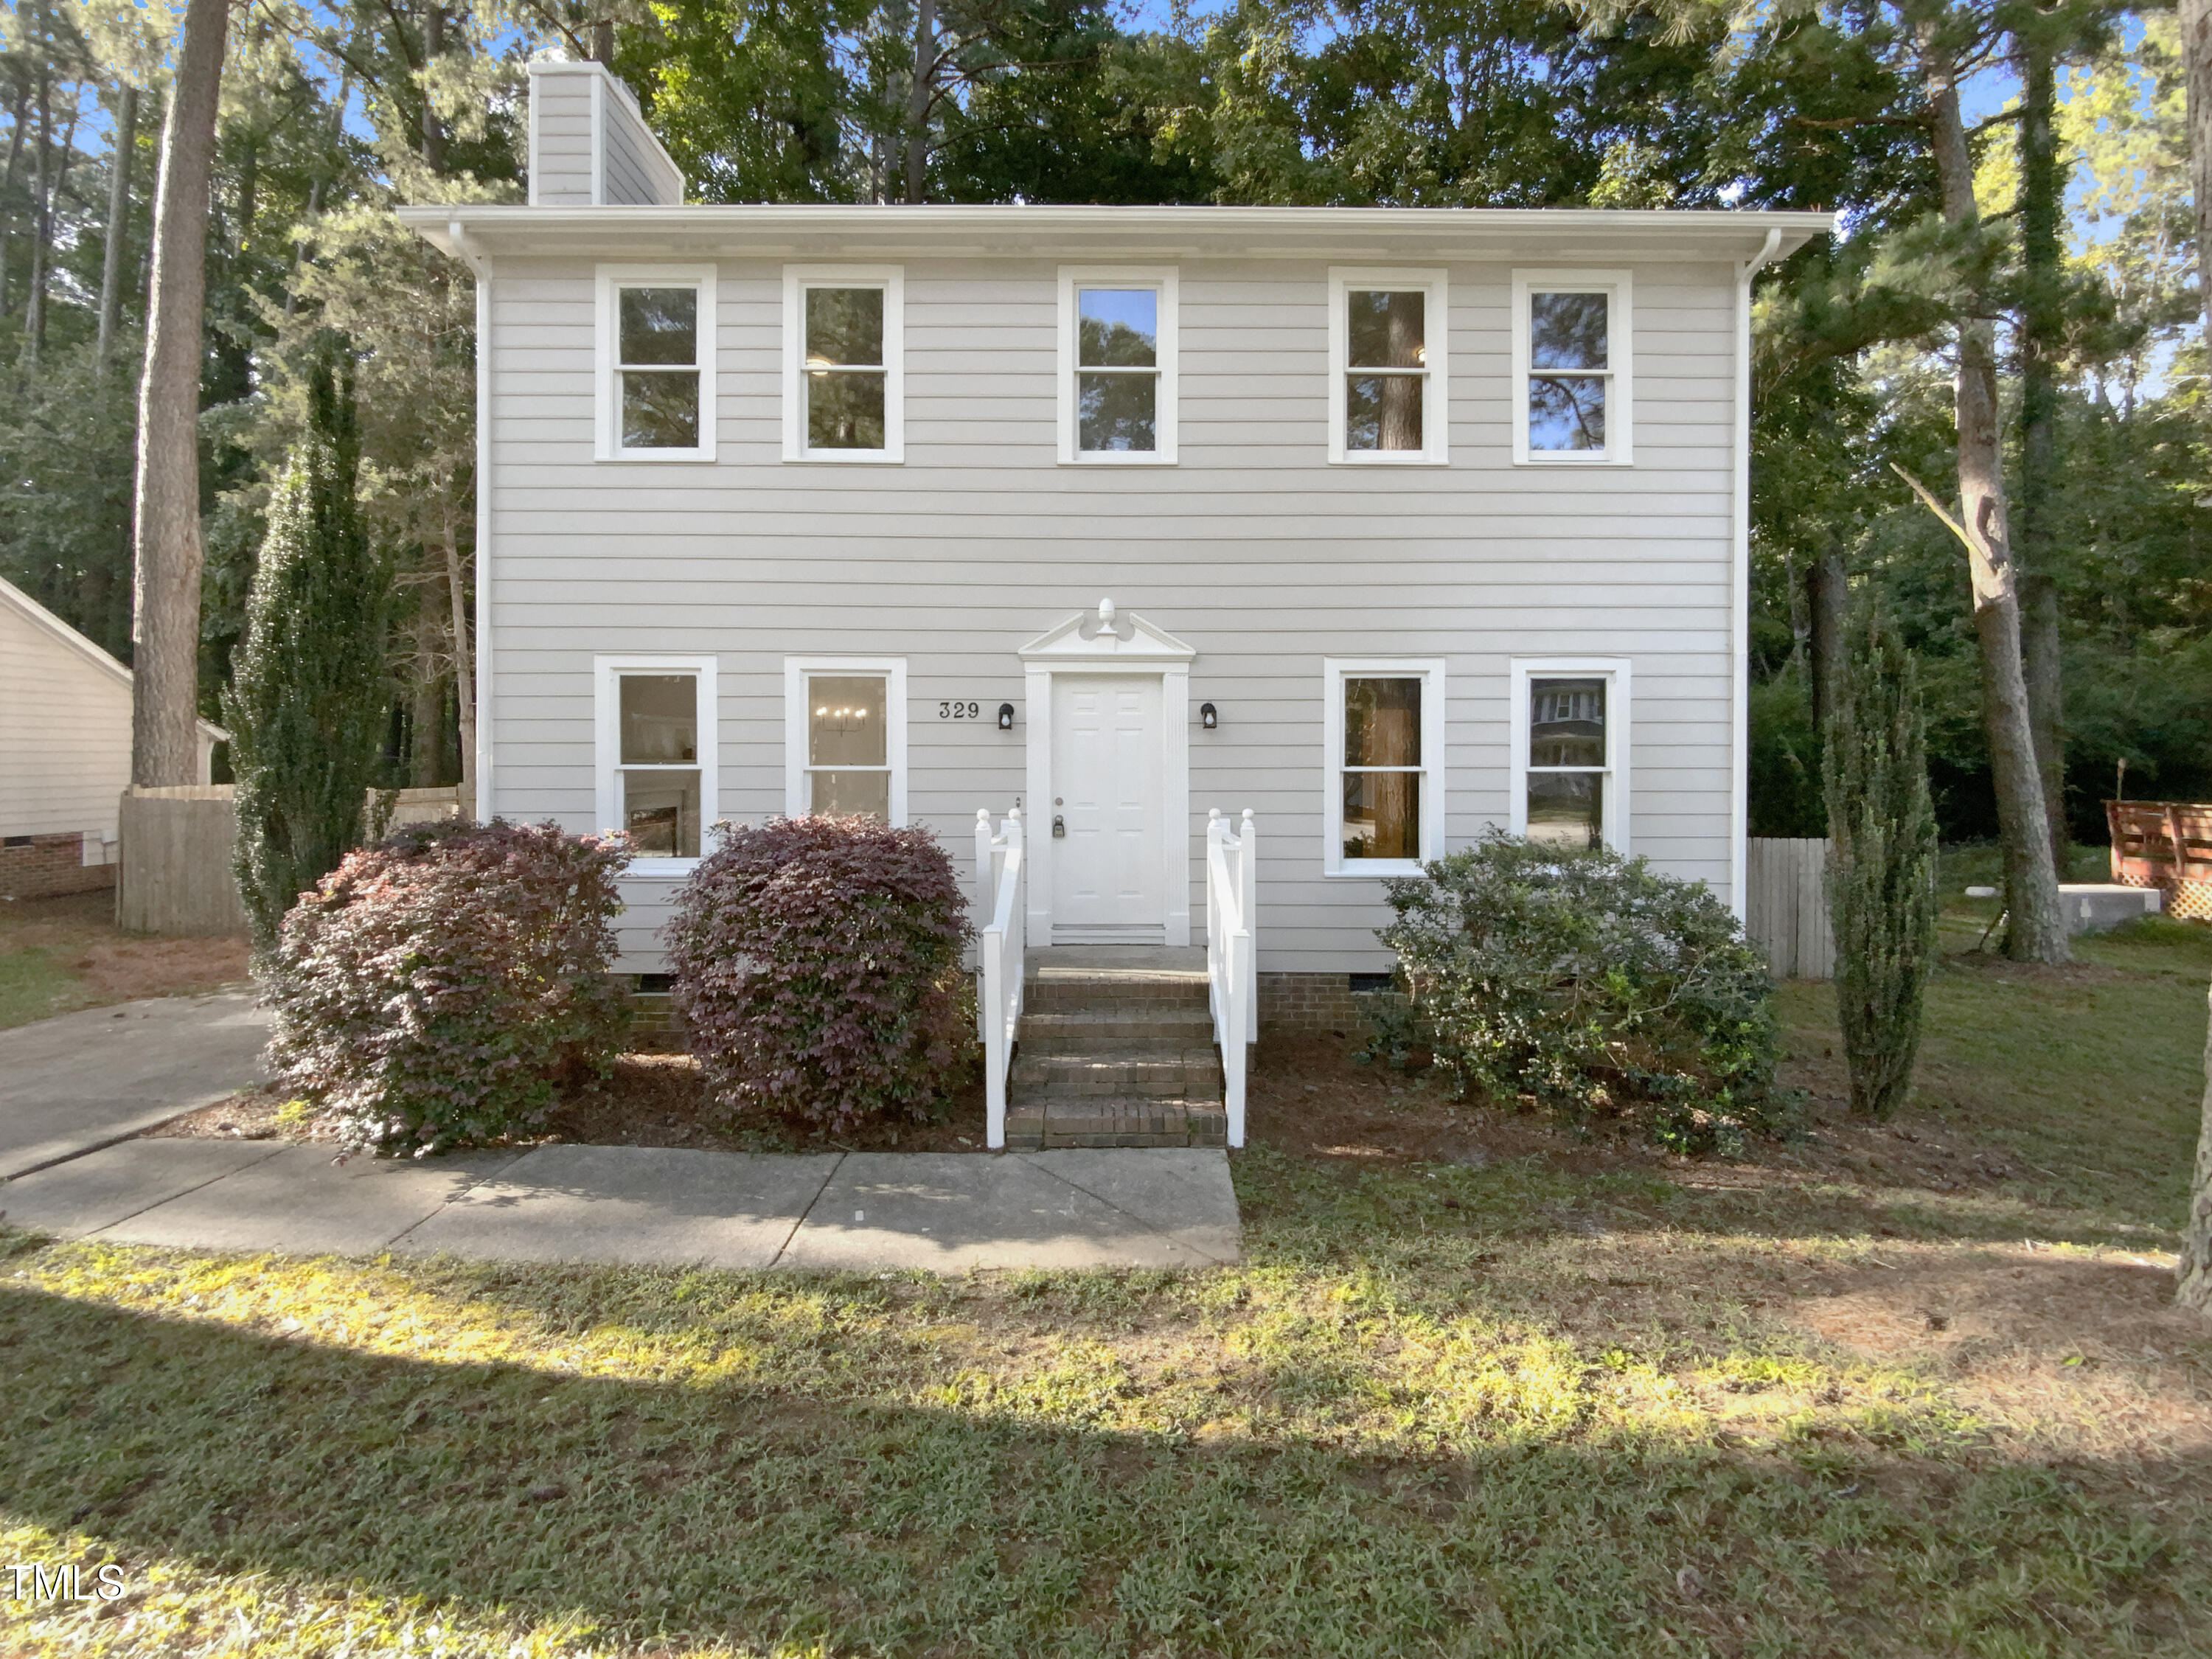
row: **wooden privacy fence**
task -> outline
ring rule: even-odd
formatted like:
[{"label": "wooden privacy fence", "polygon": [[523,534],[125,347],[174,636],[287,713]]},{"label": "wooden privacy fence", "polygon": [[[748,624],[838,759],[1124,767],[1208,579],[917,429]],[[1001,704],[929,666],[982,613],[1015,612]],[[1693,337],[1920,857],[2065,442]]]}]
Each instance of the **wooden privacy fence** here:
[{"label": "wooden privacy fence", "polygon": [[[233,785],[224,784],[153,787],[134,786],[124,792],[119,803],[119,860],[117,874],[117,925],[124,930],[176,936],[237,935],[247,932],[246,916],[233,870],[236,822]],[[398,791],[388,826],[454,816],[459,811],[458,790],[450,787]],[[367,802],[373,826],[380,810],[380,796],[373,791]]]},{"label": "wooden privacy fence", "polygon": [[2212,804],[2149,801],[2129,802],[2106,802],[2111,845],[2111,879],[2117,884],[2161,890],[2165,912],[2182,919],[2212,920]]},{"label": "wooden privacy fence", "polygon": [[1828,843],[1825,838],[1752,838],[1747,842],[1746,909],[1746,936],[1764,953],[1776,978],[1833,978],[1834,947],[1824,885]]}]

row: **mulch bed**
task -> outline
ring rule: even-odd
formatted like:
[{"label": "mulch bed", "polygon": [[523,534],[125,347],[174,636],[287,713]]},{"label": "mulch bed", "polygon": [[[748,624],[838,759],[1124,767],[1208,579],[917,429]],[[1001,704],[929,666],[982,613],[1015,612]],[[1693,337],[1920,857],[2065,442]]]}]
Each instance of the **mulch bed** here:
[{"label": "mulch bed", "polygon": [[[2022,1175],[2015,1157],[1960,1141],[1950,1132],[1908,1118],[1881,1126],[1850,1118],[1835,1086],[1838,1066],[1830,1056],[1811,1057],[1784,1067],[1784,1082],[1810,1091],[1802,1137],[1784,1143],[1755,1142],[1745,1161],[1684,1158],[1650,1146],[1632,1131],[1598,1122],[1580,1132],[1539,1114],[1454,1098],[1441,1077],[1358,1061],[1356,1036],[1271,1034],[1259,1048],[1248,1087],[1248,1139],[1251,1144],[1343,1169],[1429,1163],[1483,1164],[1533,1157],[1570,1175],[1640,1171],[1703,1183],[1760,1188],[1778,1181],[1838,1180],[1943,1191],[1990,1188]],[[696,1061],[684,1054],[635,1052],[621,1057],[608,1080],[565,1089],[540,1130],[517,1143],[639,1146],[754,1152],[824,1150],[982,1152],[986,1148],[981,1081],[969,1079],[937,1121],[873,1123],[830,1134],[766,1113],[724,1114],[708,1100]],[[327,1126],[282,1115],[282,1096],[258,1089],[150,1130],[153,1135],[328,1140]]]}]

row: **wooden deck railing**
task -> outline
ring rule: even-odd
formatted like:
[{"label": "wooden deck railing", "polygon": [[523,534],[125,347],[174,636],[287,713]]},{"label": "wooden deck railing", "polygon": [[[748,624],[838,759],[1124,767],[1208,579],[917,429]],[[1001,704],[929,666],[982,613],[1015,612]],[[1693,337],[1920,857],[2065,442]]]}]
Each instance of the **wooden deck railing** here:
[{"label": "wooden deck railing", "polygon": [[2212,920],[2212,804],[2154,801],[2106,802],[2111,839],[2111,872],[2113,883],[2159,889],[2165,894],[2165,908],[2170,915]]}]

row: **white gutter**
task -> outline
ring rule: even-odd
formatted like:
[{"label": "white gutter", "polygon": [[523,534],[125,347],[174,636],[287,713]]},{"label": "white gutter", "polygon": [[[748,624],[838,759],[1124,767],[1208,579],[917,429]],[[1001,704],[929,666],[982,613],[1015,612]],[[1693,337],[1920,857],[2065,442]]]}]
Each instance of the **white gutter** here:
[{"label": "white gutter", "polygon": [[495,815],[493,708],[494,632],[491,612],[494,578],[493,428],[493,319],[490,262],[457,219],[446,227],[451,247],[470,268],[475,280],[477,415],[475,474],[476,634],[474,655],[476,819],[487,822]]},{"label": "white gutter", "polygon": [[1776,257],[1784,233],[1779,226],[1769,228],[1760,250],[1738,269],[1735,288],[1735,405],[1731,541],[1732,580],[1729,635],[1731,657],[1731,769],[1729,903],[1740,923],[1746,920],[1747,869],[1749,503],[1751,290],[1755,274]]}]

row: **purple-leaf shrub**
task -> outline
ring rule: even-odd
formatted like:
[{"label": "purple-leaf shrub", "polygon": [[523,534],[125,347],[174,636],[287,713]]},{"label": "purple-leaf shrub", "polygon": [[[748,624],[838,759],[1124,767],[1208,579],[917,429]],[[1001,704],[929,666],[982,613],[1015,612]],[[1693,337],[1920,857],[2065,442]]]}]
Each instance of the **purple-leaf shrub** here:
[{"label": "purple-leaf shrub", "polygon": [[608,971],[616,944],[611,921],[621,907],[615,880],[631,856],[623,842],[567,835],[556,826],[448,821],[407,826],[380,843],[352,853],[284,917],[264,988],[276,1026],[270,1055],[276,1078],[330,1112],[349,1146],[419,1153],[497,1139],[528,1127],[550,1103],[556,1080],[609,1068],[626,1018],[626,1000]]},{"label": "purple-leaf shrub", "polygon": [[672,1000],[714,1099],[726,1109],[764,1108],[835,1128],[874,1115],[922,1115],[947,1091],[972,1039],[959,1009],[966,906],[949,858],[926,830],[891,828],[869,817],[808,817],[718,829],[720,846],[696,867],[664,931],[672,970]]}]

